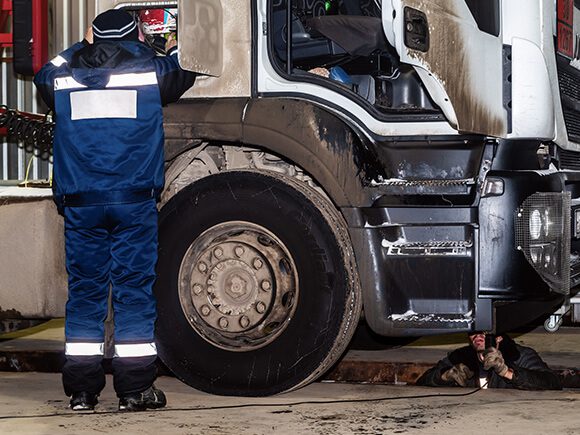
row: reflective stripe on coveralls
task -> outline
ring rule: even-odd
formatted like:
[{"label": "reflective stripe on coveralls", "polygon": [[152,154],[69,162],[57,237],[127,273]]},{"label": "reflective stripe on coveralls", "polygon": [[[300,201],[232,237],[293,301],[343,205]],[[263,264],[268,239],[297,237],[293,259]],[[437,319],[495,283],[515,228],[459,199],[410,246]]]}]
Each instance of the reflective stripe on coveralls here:
[{"label": "reflective stripe on coveralls", "polygon": [[118,358],[131,357],[135,357],[152,356],[157,355],[156,343],[152,342],[151,343],[131,344],[119,344],[115,345],[115,352],[114,357]]},{"label": "reflective stripe on coveralls", "polygon": [[[134,357],[153,356],[157,355],[156,345],[153,341],[149,343],[127,344],[121,344],[115,345],[115,352],[114,357]],[[65,355],[70,356],[95,356],[104,355],[104,343],[84,343],[70,342],[65,344]]]},{"label": "reflective stripe on coveralls", "polygon": [[104,343],[84,343],[72,342],[74,343],[67,342],[65,345],[65,355],[70,356],[93,356],[104,355]]}]

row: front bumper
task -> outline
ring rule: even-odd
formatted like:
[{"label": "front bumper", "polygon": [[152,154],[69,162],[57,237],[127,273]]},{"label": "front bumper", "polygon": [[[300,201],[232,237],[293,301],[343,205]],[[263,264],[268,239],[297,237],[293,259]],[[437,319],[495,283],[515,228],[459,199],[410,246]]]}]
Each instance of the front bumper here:
[{"label": "front bumper", "polygon": [[[502,330],[524,324],[553,309],[577,278],[570,260],[578,242],[572,239],[570,214],[575,198],[580,197],[580,175],[574,172],[506,171],[491,171],[487,176],[503,179],[504,194],[481,198],[476,205],[469,207],[388,207],[347,210],[345,214],[349,222],[363,288],[364,310],[367,322],[376,333],[389,336],[423,335],[476,330]],[[542,238],[531,238],[529,219],[540,204],[556,212],[550,215],[548,235]],[[547,256],[537,257],[538,240],[552,248],[547,266]],[[501,315],[495,316],[495,306],[501,306]]]}]

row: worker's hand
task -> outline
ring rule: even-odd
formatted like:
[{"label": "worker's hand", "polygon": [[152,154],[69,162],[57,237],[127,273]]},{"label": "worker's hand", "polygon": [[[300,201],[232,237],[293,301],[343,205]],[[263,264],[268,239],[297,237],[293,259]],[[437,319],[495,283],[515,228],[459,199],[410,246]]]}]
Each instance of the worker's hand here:
[{"label": "worker's hand", "polygon": [[90,26],[87,30],[84,38],[89,44],[93,44],[93,33],[92,26]]},{"label": "worker's hand", "polygon": [[165,51],[167,52],[172,48],[176,46],[177,46],[177,37],[174,31],[173,33],[170,33],[167,39],[167,41],[165,45]]},{"label": "worker's hand", "polygon": [[487,349],[484,353],[484,369],[487,370],[493,369],[500,377],[505,377],[509,370],[508,366],[506,365],[503,357],[501,351],[494,347],[492,347]]},{"label": "worker's hand", "polygon": [[456,382],[460,386],[465,387],[467,383],[467,380],[471,378],[474,374],[465,364],[459,363],[452,367],[441,375],[441,379],[446,382],[452,381]]}]

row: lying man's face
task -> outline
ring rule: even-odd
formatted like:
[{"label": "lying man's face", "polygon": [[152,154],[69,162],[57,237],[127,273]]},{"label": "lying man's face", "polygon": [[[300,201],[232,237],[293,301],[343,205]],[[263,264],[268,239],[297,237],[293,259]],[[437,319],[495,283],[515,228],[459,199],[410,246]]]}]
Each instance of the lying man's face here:
[{"label": "lying man's face", "polygon": [[468,337],[471,345],[474,350],[479,353],[483,352],[485,349],[485,332],[476,332],[474,333],[469,335]]},{"label": "lying man's face", "polygon": [[[484,356],[484,352],[486,349],[485,344],[485,340],[486,332],[477,331],[468,335],[469,340],[472,347],[477,353],[480,360],[483,361]],[[498,348],[503,338],[500,336],[495,336],[495,347]]]}]

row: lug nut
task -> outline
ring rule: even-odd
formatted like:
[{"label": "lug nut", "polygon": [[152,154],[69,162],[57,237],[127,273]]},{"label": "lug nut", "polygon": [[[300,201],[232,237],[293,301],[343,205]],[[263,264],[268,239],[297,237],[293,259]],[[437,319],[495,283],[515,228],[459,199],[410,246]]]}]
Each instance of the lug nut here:
[{"label": "lug nut", "polygon": [[210,279],[214,281],[217,279],[217,274],[212,272],[210,275]]},{"label": "lug nut", "polygon": [[223,329],[225,329],[227,328],[229,323],[227,319],[225,317],[221,317],[218,322],[219,326]]},{"label": "lug nut", "polygon": [[223,250],[219,247],[214,250],[214,255],[218,258],[220,258],[223,254]]},{"label": "lug nut", "polygon": [[207,270],[207,265],[205,263],[201,262],[198,266],[198,270],[203,273],[205,273]]},{"label": "lug nut", "polygon": [[241,257],[244,253],[245,251],[243,247],[239,246],[237,246],[234,250],[236,256]]},{"label": "lug nut", "polygon": [[202,286],[200,284],[196,284],[193,286],[193,290],[195,295],[199,295],[200,294],[202,290]]},{"label": "lug nut", "polygon": [[257,258],[253,260],[253,265],[255,269],[260,269],[263,265],[263,261],[258,258]]},{"label": "lug nut", "polygon": [[256,305],[256,311],[260,314],[264,313],[266,309],[266,305],[262,302],[258,302]]},{"label": "lug nut", "polygon": [[249,318],[246,316],[242,316],[239,320],[240,326],[243,328],[245,328],[249,326],[250,322]]},{"label": "lug nut", "polygon": [[271,285],[270,281],[266,280],[265,280],[261,282],[261,288],[265,291],[267,291],[271,289]]},{"label": "lug nut", "polygon": [[211,310],[209,306],[205,305],[204,304],[201,308],[201,312],[203,316],[208,316],[211,312]]}]

